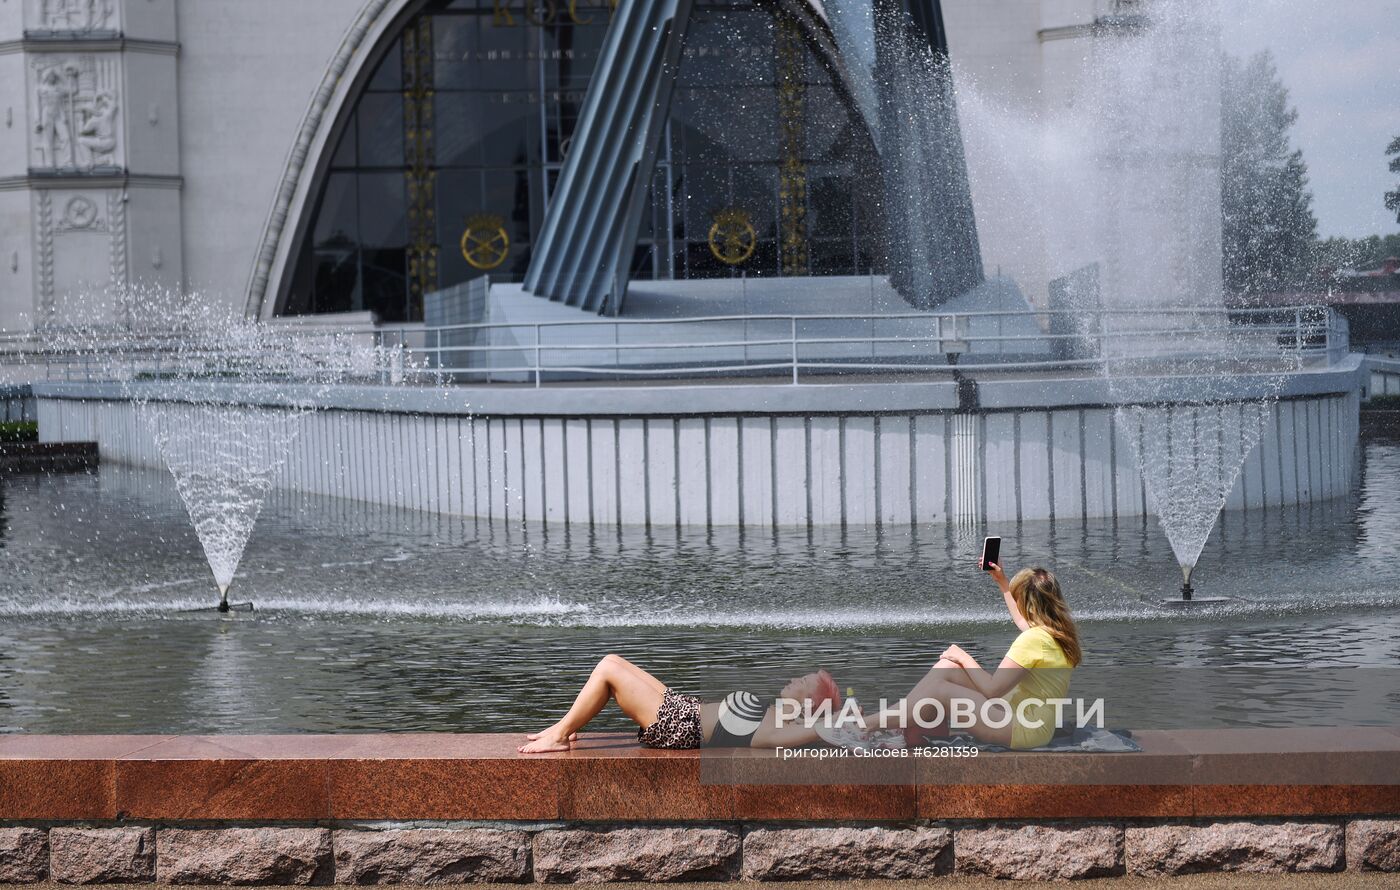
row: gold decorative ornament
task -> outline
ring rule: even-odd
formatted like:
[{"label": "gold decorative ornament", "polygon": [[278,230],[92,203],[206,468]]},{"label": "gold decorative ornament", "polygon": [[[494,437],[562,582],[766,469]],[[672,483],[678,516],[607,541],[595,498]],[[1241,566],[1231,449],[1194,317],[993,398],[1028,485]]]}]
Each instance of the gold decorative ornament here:
[{"label": "gold decorative ornament", "polygon": [[510,245],[510,240],[502,218],[496,215],[478,214],[469,218],[460,241],[462,255],[472,267],[481,270],[489,270],[500,266],[508,256]]},{"label": "gold decorative ornament", "polygon": [[413,305],[411,316],[420,313],[422,295],[437,289],[439,247],[436,234],[433,100],[434,92],[432,18],[425,16],[404,31],[402,56],[404,91],[404,144],[407,167],[405,171],[408,239],[407,249],[409,289]]},{"label": "gold decorative ornament", "polygon": [[729,265],[738,265],[747,260],[754,252],[756,245],[756,232],[746,211],[738,208],[727,208],[714,212],[713,223],[708,232],[708,244],[713,255],[720,261]]},{"label": "gold decorative ornament", "polygon": [[786,276],[801,276],[809,273],[808,241],[806,221],[807,201],[807,169],[804,162],[806,85],[804,66],[807,52],[800,27],[795,19],[784,13],[778,13],[777,43],[777,91],[780,132],[779,200],[780,206],[780,227],[779,248],[782,272]]}]

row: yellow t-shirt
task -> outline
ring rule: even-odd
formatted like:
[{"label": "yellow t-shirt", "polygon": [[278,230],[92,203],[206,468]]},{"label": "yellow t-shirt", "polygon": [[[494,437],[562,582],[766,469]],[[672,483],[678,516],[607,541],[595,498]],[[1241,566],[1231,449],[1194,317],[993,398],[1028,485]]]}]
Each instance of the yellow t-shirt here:
[{"label": "yellow t-shirt", "polygon": [[[1012,691],[1009,700],[1015,718],[1024,699],[1038,700],[1040,704],[1026,704],[1024,722],[1018,719],[1012,725],[1012,747],[1018,749],[1038,747],[1050,741],[1056,728],[1056,708],[1048,701],[1058,698],[1067,698],[1072,668],[1061,646],[1045,628],[1033,626],[1020,633],[1005,656],[1029,671]],[[1038,727],[1034,725],[1038,720],[1042,725]]]}]

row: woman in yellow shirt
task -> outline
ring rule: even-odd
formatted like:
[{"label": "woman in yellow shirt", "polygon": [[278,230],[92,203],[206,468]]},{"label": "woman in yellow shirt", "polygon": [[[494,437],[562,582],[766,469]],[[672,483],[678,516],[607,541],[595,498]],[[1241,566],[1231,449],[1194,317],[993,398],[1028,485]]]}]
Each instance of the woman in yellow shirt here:
[{"label": "woman in yellow shirt", "polygon": [[1051,700],[1067,698],[1071,671],[1082,660],[1077,631],[1054,574],[1041,567],[1023,569],[1008,581],[1000,565],[990,564],[990,575],[1000,588],[1012,620],[1021,631],[994,673],[986,670],[956,644],[945,650],[936,665],[913,689],[896,711],[906,727],[914,721],[914,708],[924,701],[937,700],[949,715],[955,699],[972,705],[973,720],[966,729],[979,740],[1022,750],[1047,744],[1056,729],[1056,710]]}]

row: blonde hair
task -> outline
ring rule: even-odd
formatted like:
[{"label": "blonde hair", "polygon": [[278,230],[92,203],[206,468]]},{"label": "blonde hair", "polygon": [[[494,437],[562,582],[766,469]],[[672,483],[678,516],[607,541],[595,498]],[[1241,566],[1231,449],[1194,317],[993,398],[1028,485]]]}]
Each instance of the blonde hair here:
[{"label": "blonde hair", "polygon": [[1039,567],[1022,569],[1010,580],[1010,591],[1019,611],[1029,624],[1045,629],[1061,647],[1071,665],[1076,666],[1080,663],[1082,656],[1077,630],[1055,576],[1049,570]]}]

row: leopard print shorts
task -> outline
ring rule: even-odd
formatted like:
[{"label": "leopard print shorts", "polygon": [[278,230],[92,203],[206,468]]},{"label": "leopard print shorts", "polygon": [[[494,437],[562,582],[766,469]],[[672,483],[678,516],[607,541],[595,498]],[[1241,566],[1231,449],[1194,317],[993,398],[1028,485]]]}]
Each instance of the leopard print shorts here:
[{"label": "leopard print shorts", "polygon": [[694,696],[677,693],[668,688],[664,691],[662,702],[658,708],[656,722],[638,730],[638,741],[646,747],[671,749],[693,749],[701,747],[703,741],[700,714],[700,699]]}]

